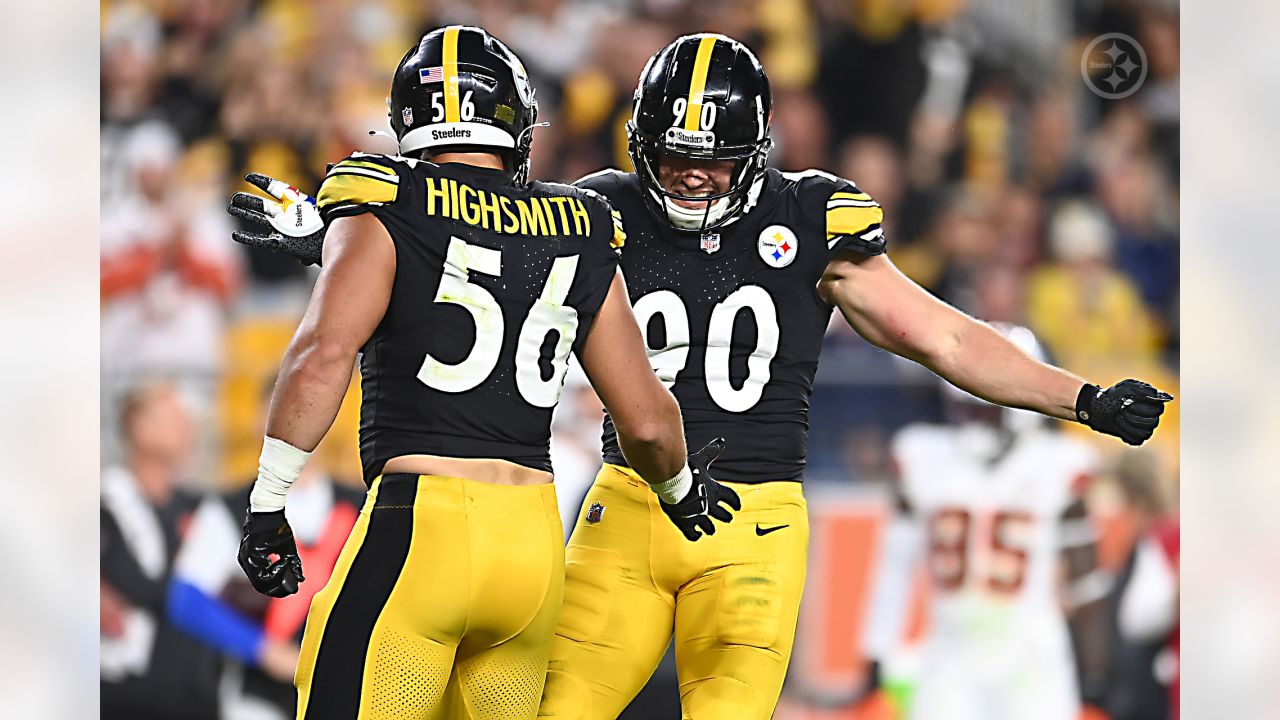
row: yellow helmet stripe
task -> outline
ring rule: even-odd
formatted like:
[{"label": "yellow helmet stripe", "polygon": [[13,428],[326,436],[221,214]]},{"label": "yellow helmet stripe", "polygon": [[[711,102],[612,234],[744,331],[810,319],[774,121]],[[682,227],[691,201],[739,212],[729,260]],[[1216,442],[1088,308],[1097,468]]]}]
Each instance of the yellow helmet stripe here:
[{"label": "yellow helmet stripe", "polygon": [[700,129],[699,125],[702,112],[703,96],[713,48],[716,42],[716,38],[712,36],[706,36],[700,40],[693,70],[684,123],[684,130],[689,131],[696,131]]},{"label": "yellow helmet stripe", "polygon": [[460,122],[459,98],[457,66],[457,45],[460,26],[450,26],[445,31],[443,42],[443,57],[442,62],[444,79],[445,107],[445,122]]}]

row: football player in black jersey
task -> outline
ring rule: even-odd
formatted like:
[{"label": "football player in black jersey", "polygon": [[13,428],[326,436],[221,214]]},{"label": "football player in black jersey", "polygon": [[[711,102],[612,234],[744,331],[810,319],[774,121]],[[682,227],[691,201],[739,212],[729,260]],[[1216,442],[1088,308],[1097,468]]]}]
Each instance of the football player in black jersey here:
[{"label": "football player in black jersey", "polygon": [[[601,171],[576,183],[607,197],[626,219],[629,239],[620,263],[656,374],[678,399],[690,443],[724,435],[730,442],[716,469],[742,495],[745,511],[709,543],[688,544],[658,519],[659,509],[618,444],[616,417],[606,419],[605,464],[586,500],[567,550],[565,599],[539,717],[615,719],[647,681],[674,633],[684,718],[769,719],[776,704],[791,651],[807,558],[807,516],[800,484],[805,462],[808,402],[825,328],[835,308],[861,336],[878,346],[921,363],[957,386],[991,402],[1076,420],[1135,445],[1151,437],[1169,395],[1130,379],[1105,390],[1029,357],[990,327],[943,303],[909,280],[887,259],[880,205],[849,181],[814,170],[791,174],[767,168],[771,96],[765,71],[745,45],[718,34],[681,37],[655,54],[642,73],[627,129],[635,172]],[[280,228],[259,241],[314,263],[304,244]]]},{"label": "football player in black jersey", "polygon": [[506,46],[480,28],[452,26],[428,34],[408,52],[395,73],[389,104],[400,155],[355,155],[331,167],[317,197],[320,224],[308,199],[259,178],[286,202],[281,206],[247,194],[234,199],[234,213],[326,231],[323,271],[279,373],[238,559],[257,590],[278,597],[296,592],[303,570],[284,510],[287,490],[335,417],[359,353],[363,394],[359,441],[369,497],[329,579],[310,606],[296,677],[299,718],[533,718],[538,708],[563,590],[564,549],[548,454],[552,410],[558,401],[570,351],[574,351],[617,424],[624,450],[680,539],[715,533],[712,517],[728,521],[737,496],[706,476],[719,442],[687,459],[678,406],[651,371],[616,262],[626,235],[607,201],[589,190],[525,180],[537,106],[522,64]]}]

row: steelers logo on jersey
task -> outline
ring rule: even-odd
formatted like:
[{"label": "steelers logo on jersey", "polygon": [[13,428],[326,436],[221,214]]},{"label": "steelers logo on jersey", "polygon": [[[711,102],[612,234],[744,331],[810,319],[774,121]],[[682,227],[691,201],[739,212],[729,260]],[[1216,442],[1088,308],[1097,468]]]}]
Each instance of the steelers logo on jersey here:
[{"label": "steelers logo on jersey", "polygon": [[795,260],[798,250],[798,241],[792,230],[782,225],[770,225],[761,232],[758,239],[758,252],[764,262],[774,268],[782,268],[788,266]]}]

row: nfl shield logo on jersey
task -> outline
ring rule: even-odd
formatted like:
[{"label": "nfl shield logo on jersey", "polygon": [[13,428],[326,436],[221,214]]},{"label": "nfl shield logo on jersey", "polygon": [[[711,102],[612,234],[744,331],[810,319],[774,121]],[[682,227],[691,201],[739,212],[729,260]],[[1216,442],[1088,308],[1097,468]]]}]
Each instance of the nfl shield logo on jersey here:
[{"label": "nfl shield logo on jersey", "polygon": [[772,225],[767,227],[760,233],[758,241],[758,249],[760,257],[770,266],[776,268],[786,267],[794,261],[798,251],[798,244],[796,236],[788,227],[781,225]]},{"label": "nfl shield logo on jersey", "polygon": [[586,521],[593,524],[601,521],[605,508],[602,504],[595,502],[590,505],[586,514]]},{"label": "nfl shield logo on jersey", "polygon": [[411,126],[413,123],[413,118],[414,118],[412,109],[408,107],[404,107],[402,111],[402,118],[406,126]]},{"label": "nfl shield logo on jersey", "polygon": [[709,254],[716,252],[720,249],[720,235],[717,233],[703,234],[700,241],[700,248],[705,252]]}]

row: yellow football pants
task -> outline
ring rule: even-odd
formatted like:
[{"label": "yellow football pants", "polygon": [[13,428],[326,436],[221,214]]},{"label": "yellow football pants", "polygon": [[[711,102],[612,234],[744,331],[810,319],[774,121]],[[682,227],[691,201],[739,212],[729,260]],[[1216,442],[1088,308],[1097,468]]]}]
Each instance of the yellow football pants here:
[{"label": "yellow football pants", "polygon": [[327,585],[312,599],[296,674],[299,720],[434,720],[441,717],[501,720],[535,718],[563,590],[563,537],[553,485],[500,486],[456,478],[391,474],[376,479]]},{"label": "yellow football pants", "polygon": [[717,534],[689,543],[666,517],[648,485],[629,469],[605,464],[587,496],[567,549],[564,603],[556,633],[539,717],[567,720],[614,720],[649,679],[674,635],[683,717],[687,720],[768,720],[774,710],[789,661],[806,571],[808,536],[807,513],[799,482],[729,483],[740,495],[743,508],[729,525],[717,524]]}]

